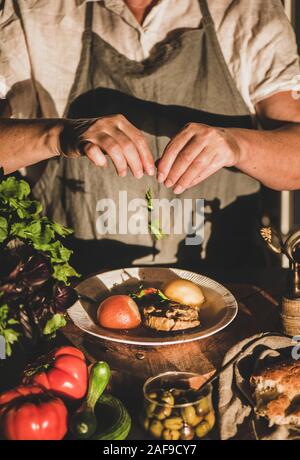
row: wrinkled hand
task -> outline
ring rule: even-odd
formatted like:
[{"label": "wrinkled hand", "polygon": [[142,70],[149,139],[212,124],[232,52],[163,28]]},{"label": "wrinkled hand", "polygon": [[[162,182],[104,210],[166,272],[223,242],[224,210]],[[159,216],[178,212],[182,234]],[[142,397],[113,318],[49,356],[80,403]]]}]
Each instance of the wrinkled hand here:
[{"label": "wrinkled hand", "polygon": [[114,165],[119,176],[122,177],[126,176],[129,167],[135,178],[141,178],[143,174],[154,175],[155,171],[154,161],[151,152],[141,131],[135,127],[122,115],[114,115],[100,118],[93,123],[83,134],[82,139],[87,143],[84,149],[86,155],[96,166],[106,167],[108,164],[106,156],[110,157]]},{"label": "wrinkled hand", "polygon": [[192,187],[198,184],[222,168],[235,166],[239,159],[240,153],[240,149],[233,135],[229,129],[218,128],[196,123],[190,123],[183,128],[170,142],[166,148],[159,162],[157,178],[159,182],[164,182],[166,187],[174,187],[174,193],[179,194]]}]

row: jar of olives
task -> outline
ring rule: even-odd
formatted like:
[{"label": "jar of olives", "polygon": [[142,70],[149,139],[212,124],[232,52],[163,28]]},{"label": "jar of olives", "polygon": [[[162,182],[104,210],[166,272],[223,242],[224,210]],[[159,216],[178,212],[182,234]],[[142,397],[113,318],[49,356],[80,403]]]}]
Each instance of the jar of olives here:
[{"label": "jar of olives", "polygon": [[197,387],[197,380],[199,383],[199,374],[183,372],[167,372],[151,378],[146,381],[143,388],[144,398],[144,404],[143,411],[140,418],[143,427],[154,438],[166,440],[191,440],[195,438],[205,438],[215,425],[215,415],[212,403],[212,386],[208,385],[202,390]]}]

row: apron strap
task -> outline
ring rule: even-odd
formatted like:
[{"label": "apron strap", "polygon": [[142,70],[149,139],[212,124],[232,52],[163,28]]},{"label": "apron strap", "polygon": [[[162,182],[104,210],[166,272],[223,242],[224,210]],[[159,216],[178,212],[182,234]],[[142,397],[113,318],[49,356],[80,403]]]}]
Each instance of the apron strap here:
[{"label": "apron strap", "polygon": [[227,83],[232,95],[236,100],[237,109],[247,111],[250,117],[251,115],[250,111],[241,95],[231,74],[227,64],[219,41],[215,27],[214,21],[212,17],[209,9],[207,0],[199,0],[203,23],[207,33],[208,38],[214,51],[219,63],[223,70],[224,77],[227,81]]},{"label": "apron strap", "polygon": [[93,12],[94,2],[92,1],[88,1],[90,2],[87,2],[85,14],[85,24],[84,31],[87,32],[92,32],[93,20]]},{"label": "apron strap", "polygon": [[207,0],[199,0],[200,7],[203,19],[203,22],[206,26],[211,25],[209,26],[214,26],[214,22],[209,9],[208,7]]}]

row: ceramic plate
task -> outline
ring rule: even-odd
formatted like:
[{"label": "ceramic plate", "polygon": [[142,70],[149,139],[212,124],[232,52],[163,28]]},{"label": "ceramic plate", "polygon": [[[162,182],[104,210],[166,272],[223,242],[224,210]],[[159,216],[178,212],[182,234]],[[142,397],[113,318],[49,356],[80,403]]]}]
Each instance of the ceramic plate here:
[{"label": "ceramic plate", "polygon": [[[87,333],[105,340],[141,346],[158,346],[175,344],[203,339],[217,333],[229,325],[234,319],[238,311],[238,305],[236,299],[224,286],[209,278],[189,271],[172,268],[163,268],[149,267],[143,268],[136,267],[125,269],[119,269],[100,274],[87,279],[78,285],[76,289],[82,296],[86,296],[85,300],[81,299],[68,309],[68,314],[76,326]],[[100,302],[107,297],[113,294],[127,294],[136,290],[141,284],[145,287],[153,286],[159,288],[167,281],[175,278],[180,278],[189,280],[200,286],[204,293],[206,300],[201,308],[200,315],[201,326],[184,331],[164,332],[157,332],[142,326],[132,330],[124,331],[106,329],[99,326],[96,320],[97,309]],[[95,300],[89,302],[86,297]]]}]

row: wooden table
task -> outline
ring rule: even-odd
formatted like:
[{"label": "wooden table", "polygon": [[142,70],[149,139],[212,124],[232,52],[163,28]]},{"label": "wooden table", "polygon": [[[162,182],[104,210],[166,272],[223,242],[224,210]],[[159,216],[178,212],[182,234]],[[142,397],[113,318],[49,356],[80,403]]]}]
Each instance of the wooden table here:
[{"label": "wooden table", "polygon": [[209,338],[186,344],[165,346],[155,348],[131,346],[104,341],[84,333],[70,322],[64,330],[65,337],[78,347],[82,349],[89,360],[104,360],[108,362],[113,370],[112,391],[124,401],[133,417],[134,425],[130,439],[146,439],[145,434],[139,429],[137,420],[142,402],[142,384],[149,377],[168,370],[176,370],[206,373],[219,368],[222,363],[225,353],[235,344],[241,340],[260,332],[274,331],[280,331],[279,302],[274,297],[264,290],[252,285],[242,284],[232,284],[227,286],[235,296],[239,304],[239,312],[233,323],[224,330]]}]

